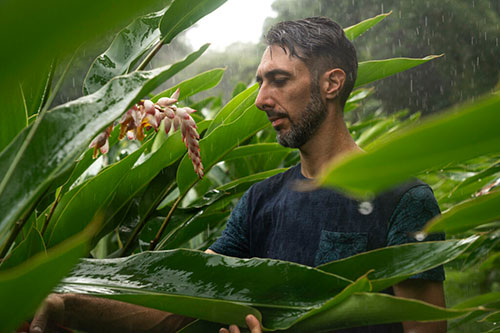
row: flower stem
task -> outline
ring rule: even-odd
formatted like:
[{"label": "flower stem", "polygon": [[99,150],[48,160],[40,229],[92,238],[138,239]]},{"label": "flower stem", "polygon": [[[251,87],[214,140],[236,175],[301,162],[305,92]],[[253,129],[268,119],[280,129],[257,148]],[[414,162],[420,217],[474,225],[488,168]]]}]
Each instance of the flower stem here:
[{"label": "flower stem", "polygon": [[[146,224],[147,221],[150,214],[149,212],[135,228],[132,234],[127,241],[124,247],[122,248],[120,256],[123,255],[128,255],[131,251],[134,243],[139,234]],[[163,192],[159,197],[162,198],[173,188],[174,184],[174,183],[169,186]],[[157,208],[158,205],[160,204],[161,200],[157,200],[159,201],[154,205],[153,206],[151,211],[152,211]]]},{"label": "flower stem", "polygon": [[163,40],[160,40],[154,47],[151,51],[144,59],[136,69],[136,71],[142,71],[152,59],[161,48],[163,45]]},{"label": "flower stem", "polygon": [[179,196],[172,206],[170,210],[162,224],[158,232],[155,237],[150,243],[149,251],[153,251],[157,245],[173,214],[173,213],[177,207],[180,203],[184,196]]}]

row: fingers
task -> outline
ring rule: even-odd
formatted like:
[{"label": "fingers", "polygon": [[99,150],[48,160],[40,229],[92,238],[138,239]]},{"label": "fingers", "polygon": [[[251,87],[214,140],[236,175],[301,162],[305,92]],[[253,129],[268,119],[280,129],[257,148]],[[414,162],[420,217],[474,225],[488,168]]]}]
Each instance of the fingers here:
[{"label": "fingers", "polygon": [[[246,323],[251,333],[262,333],[262,329],[259,320],[253,315],[247,315],[245,318]],[[231,325],[230,327],[229,325],[229,330],[225,328],[221,328],[218,333],[240,333],[240,332],[239,328],[235,325]]]},{"label": "fingers", "polygon": [[219,333],[240,333],[240,332],[239,328],[235,325],[231,325],[230,327],[229,325],[229,330],[225,328],[221,328],[219,331]]},{"label": "fingers", "polygon": [[247,325],[250,330],[251,333],[261,333],[262,331],[262,329],[260,323],[256,317],[252,315],[247,315],[245,319]]},{"label": "fingers", "polygon": [[63,299],[59,296],[55,294],[50,294],[44,301],[38,310],[33,319],[30,326],[30,332],[35,333],[40,333],[44,332],[49,320],[56,321],[61,321],[63,316],[64,308],[64,303]]}]

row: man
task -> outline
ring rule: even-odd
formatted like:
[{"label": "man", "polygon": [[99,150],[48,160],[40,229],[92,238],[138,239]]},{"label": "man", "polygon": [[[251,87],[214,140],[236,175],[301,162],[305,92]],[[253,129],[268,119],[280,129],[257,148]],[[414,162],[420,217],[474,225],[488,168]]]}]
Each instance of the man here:
[{"label": "man", "polygon": [[[418,183],[402,186],[381,195],[371,202],[359,203],[332,190],[322,189],[309,192],[295,191],[297,181],[306,182],[316,176],[328,161],[350,152],[361,151],[350,135],[343,118],[343,108],[356,80],[357,68],[356,51],[339,25],[326,18],[312,18],[303,20],[283,22],[271,28],[267,36],[268,45],[257,71],[257,79],[260,89],[256,102],[257,107],[266,113],[276,132],[278,142],[284,146],[298,148],[300,152],[300,164],[281,174],[272,177],[251,187],[243,196],[234,210],[222,235],[206,252],[233,256],[275,258],[313,266],[375,248],[412,241],[408,233],[420,229],[425,222],[440,211],[428,185]],[[116,327],[116,331],[157,331],[174,330],[188,323],[191,319],[133,305],[75,295],[51,295],[32,322],[32,331],[36,331],[36,327],[44,327],[49,316],[64,323],[93,330],[111,331],[109,326]],[[445,306],[442,282],[444,275],[440,268],[423,273],[395,286],[392,291],[397,296],[419,299],[441,306]],[[405,332],[446,332],[446,322],[428,323],[407,322],[403,324]],[[347,330],[351,332],[385,332],[402,330],[401,323]],[[262,332],[256,317],[249,316],[245,319],[251,332]],[[240,332],[237,327],[231,325],[230,332]]]}]

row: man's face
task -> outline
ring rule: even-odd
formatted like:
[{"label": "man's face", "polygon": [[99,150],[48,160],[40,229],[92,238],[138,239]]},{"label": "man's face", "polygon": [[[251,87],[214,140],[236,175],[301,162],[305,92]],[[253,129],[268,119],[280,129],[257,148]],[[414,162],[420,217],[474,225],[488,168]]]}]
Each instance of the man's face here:
[{"label": "man's face", "polygon": [[257,70],[257,78],[260,88],[256,101],[256,106],[261,110],[265,111],[274,128],[277,132],[277,140],[283,146],[296,148],[300,147],[308,141],[326,117],[327,111],[325,106],[321,99],[318,84],[311,81],[311,76],[308,67],[298,58],[289,56],[280,46],[272,45],[267,48]]}]

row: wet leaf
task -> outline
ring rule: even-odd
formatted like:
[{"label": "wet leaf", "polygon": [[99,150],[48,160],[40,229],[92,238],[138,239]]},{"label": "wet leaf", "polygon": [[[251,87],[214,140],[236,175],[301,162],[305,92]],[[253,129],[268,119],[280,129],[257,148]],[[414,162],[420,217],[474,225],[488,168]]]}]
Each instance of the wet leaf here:
[{"label": "wet leaf", "polygon": [[466,239],[404,244],[405,245],[392,246],[362,253],[343,259],[319,266],[318,269],[328,272],[340,275],[351,280],[356,279],[364,274],[369,270],[374,270],[368,276],[372,284],[374,291],[379,291],[405,279],[410,276],[427,270],[450,261],[451,261],[466,250],[477,239],[477,235]]},{"label": "wet leaf", "polygon": [[[171,251],[146,252],[126,258],[98,260],[83,259],[58,288],[58,291],[86,293],[131,302],[180,314],[228,324],[236,322],[241,324],[246,313],[259,313],[254,310],[250,312],[248,306],[257,305],[262,307],[271,306],[275,308],[309,310],[316,305],[323,303],[349,285],[348,281],[306,266],[270,259],[241,259],[180,249]],[[312,285],[306,281],[316,281]]]},{"label": "wet leaf", "polygon": [[[500,115],[497,111],[500,107],[500,96],[494,95],[459,107],[454,110],[433,117],[429,117],[418,125],[402,129],[371,144],[367,153],[352,154],[340,160],[333,161],[318,178],[318,183],[323,186],[329,186],[341,189],[356,196],[366,196],[381,191],[427,170],[436,169],[448,163],[466,161],[474,157],[500,151],[500,133],[496,125],[500,120]],[[462,133],[469,133],[465,137]]]},{"label": "wet leaf", "polygon": [[57,107],[46,113],[24,151],[18,156],[19,149],[23,143],[31,126],[26,127],[7,148],[0,153],[0,174],[3,179],[8,169],[12,167],[14,160],[19,159],[19,163],[15,167],[10,178],[0,180],[8,185],[0,194],[0,241],[11,226],[25,211],[30,209],[50,185],[52,181],[72,167],[76,158],[87,149],[88,143],[102,130],[121,115],[139,99],[195,60],[209,47],[205,45],[182,61],[170,66],[160,68],[150,71],[133,73],[113,79],[106,85],[95,93]]},{"label": "wet leaf", "polygon": [[114,77],[120,75],[128,73],[133,65],[156,43],[160,40],[160,31],[158,26],[160,21],[166,10],[164,9],[159,11],[139,17],[118,33],[108,49],[94,60],[85,78],[83,85],[83,90],[85,94],[91,94],[98,90]]},{"label": "wet leaf", "polygon": [[500,191],[494,191],[494,192],[463,202],[450,208],[434,219],[428,222],[424,229],[425,232],[445,231],[446,233],[453,234],[471,229],[477,226],[491,222],[496,221],[500,219],[500,213],[498,209],[500,206]]}]

